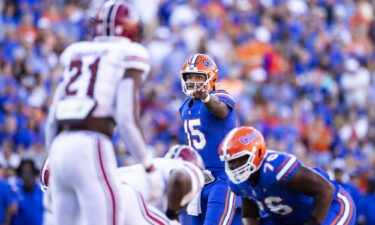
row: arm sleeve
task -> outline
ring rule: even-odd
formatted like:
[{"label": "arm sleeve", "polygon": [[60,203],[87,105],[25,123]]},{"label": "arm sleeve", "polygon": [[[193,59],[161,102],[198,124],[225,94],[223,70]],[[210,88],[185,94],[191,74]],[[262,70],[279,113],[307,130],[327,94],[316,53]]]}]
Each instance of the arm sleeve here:
[{"label": "arm sleeve", "polygon": [[145,72],[142,75],[142,81],[143,83],[146,79],[150,71],[150,58],[149,53],[146,48],[141,45],[137,43],[133,43],[130,48],[125,51],[122,52],[125,54],[120,54],[120,61],[124,69],[135,69],[140,70]]},{"label": "arm sleeve", "polygon": [[134,158],[145,165],[152,161],[152,157],[151,152],[148,151],[146,144],[140,129],[136,123],[135,113],[134,112],[135,108],[134,104],[139,104],[132,101],[138,100],[138,96],[134,96],[134,82],[131,78],[127,78],[121,80],[118,86],[117,94],[116,99],[116,106],[115,117],[117,124],[117,128],[127,147]]},{"label": "arm sleeve", "polygon": [[230,109],[234,109],[235,107],[235,101],[233,97],[231,95],[224,91],[218,91],[220,92],[215,92],[211,95],[213,95],[219,98],[219,100],[223,101],[229,108]]},{"label": "arm sleeve", "polygon": [[247,198],[247,196],[242,194],[235,184],[229,181],[228,180],[228,185],[230,188],[230,189],[235,195],[240,196],[244,198]]},{"label": "arm sleeve", "polygon": [[[263,168],[265,173],[267,173],[268,180],[272,183],[280,183],[284,185],[291,179],[298,169],[301,164],[301,162],[294,156],[289,154],[279,153],[274,153],[276,154],[272,154],[265,159],[266,160],[265,165]],[[266,164],[268,163],[269,165]]]}]

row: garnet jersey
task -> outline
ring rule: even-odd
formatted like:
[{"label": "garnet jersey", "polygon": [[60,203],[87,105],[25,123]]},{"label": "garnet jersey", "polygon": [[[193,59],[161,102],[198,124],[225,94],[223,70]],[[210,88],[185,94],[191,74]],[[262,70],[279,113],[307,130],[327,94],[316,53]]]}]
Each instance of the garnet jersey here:
[{"label": "garnet jersey", "polygon": [[[96,105],[92,113],[92,117],[113,117],[115,105],[115,98],[119,81],[123,78],[125,69],[136,69],[144,71],[143,81],[150,70],[149,57],[148,51],[141,45],[124,38],[117,37],[102,39],[99,37],[92,41],[79,42],[69,46],[61,55],[61,63],[64,69],[62,85],[63,87],[62,100],[69,98],[79,99],[78,101],[81,106],[85,103],[87,98],[91,98],[95,100]],[[73,111],[69,113],[73,118],[66,119],[75,119],[80,116],[75,114],[82,113],[71,104],[68,108]]]},{"label": "garnet jersey", "polygon": [[139,109],[135,102],[137,101],[138,91],[133,78],[123,77],[128,69],[136,69],[144,81],[150,69],[148,51],[141,45],[128,39],[119,37],[98,37],[91,41],[80,42],[70,45],[62,54],[60,60],[64,71],[62,80],[59,84],[54,94],[53,104],[51,105],[46,127],[46,147],[49,148],[57,132],[57,121],[78,121],[83,120],[89,116],[96,118],[113,118],[116,122],[117,128],[133,155],[140,162],[150,161],[152,157],[146,149],[146,145],[135,118]]},{"label": "garnet jersey", "polygon": [[[147,175],[145,169],[141,164],[137,164],[127,167],[122,167],[118,169],[118,176],[121,182],[129,185],[137,191],[142,194],[145,199],[155,207],[159,209],[164,212],[166,211],[167,203],[167,188],[170,174],[172,170],[177,169],[181,169],[187,173],[190,177],[191,183],[191,189],[189,193],[184,197],[182,201],[186,204],[187,203],[200,192],[204,184],[204,179],[202,171],[196,166],[190,162],[184,161],[178,159],[158,158],[154,158],[153,163],[155,170],[154,172],[158,174],[163,182],[160,190],[151,190],[147,179]],[[156,192],[154,191],[159,191],[161,194],[161,198],[152,200],[151,197],[151,192]]]}]

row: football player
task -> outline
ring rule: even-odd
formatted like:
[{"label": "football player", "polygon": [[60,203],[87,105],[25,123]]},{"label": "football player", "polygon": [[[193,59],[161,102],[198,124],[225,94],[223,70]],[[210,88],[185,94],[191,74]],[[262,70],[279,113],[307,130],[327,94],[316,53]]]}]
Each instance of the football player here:
[{"label": "football player", "polygon": [[[157,158],[153,159],[155,173],[159,174],[163,181],[163,185],[160,190],[155,190],[150,187],[143,165],[137,164],[127,167],[118,168],[116,175],[121,182],[119,190],[124,197],[124,207],[121,213],[124,214],[125,219],[123,224],[127,225],[138,224],[136,225],[159,224],[178,224],[177,219],[180,210],[184,207],[199,193],[203,186],[204,182],[204,177],[202,171],[204,167],[203,162],[199,154],[186,145],[176,145],[171,148],[164,158]],[[40,173],[40,178],[42,190],[47,191],[49,178],[49,164],[48,158]],[[156,191],[161,192],[160,198],[154,199],[152,192]]]},{"label": "football player", "polygon": [[193,206],[188,209],[189,218],[191,224],[203,225],[214,224],[233,224],[235,215],[236,201],[236,197],[230,190],[226,183],[227,178],[224,171],[224,163],[220,161],[217,150],[221,141],[229,131],[235,127],[235,102],[232,96],[223,90],[216,90],[216,84],[218,77],[218,68],[215,63],[208,55],[202,54],[194,54],[184,64],[181,71],[181,77],[182,89],[187,97],[183,103],[179,110],[185,132],[188,145],[200,153],[203,159],[206,169],[204,172],[205,176],[205,185],[201,193],[200,201],[195,208]]},{"label": "football player", "polygon": [[128,148],[147,171],[152,171],[152,158],[147,149],[138,118],[139,110],[138,93],[142,82],[146,77],[150,69],[149,55],[146,49],[139,43],[141,30],[139,17],[131,7],[122,1],[111,0],[104,3],[97,13],[94,24],[94,39],[90,41],[84,41],[72,44],[63,51],[60,60],[63,70],[63,80],[58,84],[48,116],[46,131],[46,144],[49,151],[51,166],[51,194],[53,199],[52,203],[56,224],[64,224],[74,225],[78,223],[77,218],[83,217],[86,223],[92,225],[115,225],[120,223],[122,215],[118,213],[122,203],[119,192],[119,182],[115,179],[116,165],[115,155],[111,141],[113,129],[116,125]]},{"label": "football player", "polygon": [[[164,181],[164,185],[158,190],[150,188],[145,177],[145,172],[141,165],[137,164],[127,167],[119,168],[118,173],[119,178],[123,185],[127,184],[144,198],[146,202],[151,204],[152,208],[156,208],[162,212],[164,212],[170,220],[178,220],[179,212],[195,197],[199,194],[204,184],[204,177],[202,172],[204,167],[202,159],[196,151],[185,145],[174,145],[163,158],[154,158],[153,163],[156,173],[160,174],[160,178]],[[131,204],[127,201],[126,208],[126,214],[125,219],[127,224],[148,224],[140,221],[141,214],[135,213],[133,204]],[[161,191],[161,197],[157,199],[152,198],[152,192],[156,192]],[[138,201],[138,205],[142,205],[142,201]],[[125,194],[124,196],[129,196],[129,194]]]},{"label": "football player", "polygon": [[312,169],[302,164],[295,156],[277,151],[268,150],[262,134],[254,128],[250,127],[240,127],[232,130],[225,138],[219,148],[219,153],[221,160],[225,161],[225,170],[229,178],[229,185],[234,193],[242,197],[242,216],[244,224],[279,225],[316,225],[321,224],[328,225],[341,224],[339,225],[355,224],[356,212],[355,206],[349,194],[341,187],[329,179],[328,175],[323,170],[317,169]]}]

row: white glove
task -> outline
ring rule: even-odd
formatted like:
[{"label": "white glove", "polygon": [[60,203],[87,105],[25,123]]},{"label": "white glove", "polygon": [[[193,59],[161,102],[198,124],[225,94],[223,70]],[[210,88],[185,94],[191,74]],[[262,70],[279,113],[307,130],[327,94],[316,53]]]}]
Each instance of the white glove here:
[{"label": "white glove", "polygon": [[162,197],[164,190],[164,183],[163,179],[162,174],[158,171],[152,166],[146,169],[146,174],[149,185],[149,189],[152,191],[150,191],[149,202],[156,207],[158,207],[158,204],[162,198]]},{"label": "white glove", "polygon": [[181,223],[179,221],[175,220],[171,220],[169,224],[172,225],[181,225]]}]

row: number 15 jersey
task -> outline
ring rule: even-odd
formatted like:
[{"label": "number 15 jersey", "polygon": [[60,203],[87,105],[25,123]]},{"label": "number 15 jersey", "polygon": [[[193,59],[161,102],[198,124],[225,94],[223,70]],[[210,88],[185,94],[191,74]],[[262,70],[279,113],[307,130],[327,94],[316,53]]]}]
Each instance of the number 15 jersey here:
[{"label": "number 15 jersey", "polygon": [[[228,115],[223,119],[216,118],[211,112],[207,110],[204,103],[200,100],[194,100],[191,98],[186,99],[180,109],[180,115],[183,123],[186,139],[188,143],[191,147],[199,152],[204,162],[206,169],[215,172],[224,172],[224,163],[220,161],[218,153],[218,148],[221,142],[227,133],[234,128],[236,124],[235,119],[235,102],[232,96],[230,96],[226,91],[214,91],[209,93],[217,97],[227,105],[228,109]],[[222,179],[226,179],[225,175]]]},{"label": "number 15 jersey", "polygon": [[[96,105],[91,113],[92,117],[113,117],[117,87],[119,82],[123,77],[126,69],[135,69],[144,71],[142,78],[145,79],[150,69],[149,60],[149,53],[143,46],[138,43],[132,42],[129,39],[117,37],[98,37],[92,41],[85,41],[76,43],[69,46],[62,54],[60,60],[64,70],[62,87],[62,99],[75,99],[78,105],[84,105],[86,99],[94,99]],[[74,116],[81,117],[78,115],[74,115],[76,109],[76,114],[80,113],[73,104],[68,104],[65,110],[72,110],[71,114],[66,117],[72,117],[64,119],[78,119]]]}]

